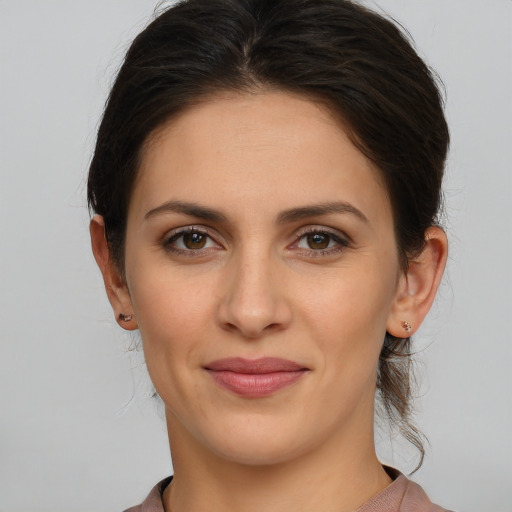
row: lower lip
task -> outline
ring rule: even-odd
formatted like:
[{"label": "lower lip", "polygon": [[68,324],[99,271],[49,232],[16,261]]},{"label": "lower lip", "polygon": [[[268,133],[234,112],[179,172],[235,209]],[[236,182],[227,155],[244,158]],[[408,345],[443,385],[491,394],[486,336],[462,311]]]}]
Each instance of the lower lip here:
[{"label": "lower lip", "polygon": [[231,391],[241,396],[254,398],[263,397],[273,394],[279,390],[295,383],[307,372],[305,370],[265,373],[263,374],[246,374],[227,371],[216,371],[208,370],[214,381],[222,387]]}]

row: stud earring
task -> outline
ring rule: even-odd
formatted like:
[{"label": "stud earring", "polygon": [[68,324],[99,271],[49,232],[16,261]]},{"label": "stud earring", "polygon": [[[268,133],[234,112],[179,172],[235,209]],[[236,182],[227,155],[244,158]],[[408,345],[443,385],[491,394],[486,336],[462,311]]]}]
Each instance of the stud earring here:
[{"label": "stud earring", "polygon": [[133,315],[126,315],[122,313],[120,313],[118,319],[124,322],[128,322],[132,320],[133,319]]},{"label": "stud earring", "polygon": [[411,332],[412,328],[410,324],[406,321],[402,321],[401,324],[402,328],[408,333]]}]

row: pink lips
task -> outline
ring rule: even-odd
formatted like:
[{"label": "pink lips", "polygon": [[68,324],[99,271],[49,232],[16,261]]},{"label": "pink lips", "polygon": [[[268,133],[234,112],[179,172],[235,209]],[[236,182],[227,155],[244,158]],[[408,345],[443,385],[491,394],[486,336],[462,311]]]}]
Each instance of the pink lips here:
[{"label": "pink lips", "polygon": [[240,358],[226,358],[209,363],[205,367],[217,384],[241,396],[248,397],[264,397],[296,382],[309,370],[293,361],[277,358],[263,358],[252,360]]}]

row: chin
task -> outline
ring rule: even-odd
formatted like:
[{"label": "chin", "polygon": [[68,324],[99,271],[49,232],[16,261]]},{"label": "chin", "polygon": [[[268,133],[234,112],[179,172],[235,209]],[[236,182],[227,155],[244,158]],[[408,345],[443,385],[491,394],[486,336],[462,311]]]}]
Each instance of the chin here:
[{"label": "chin", "polygon": [[251,421],[251,425],[238,426],[234,425],[216,432],[208,432],[207,439],[203,438],[203,444],[217,456],[231,462],[251,466],[264,466],[280,464],[294,459],[311,449],[312,436],[307,436],[300,429],[294,432],[289,429],[283,428],[283,424],[275,425],[254,425]]},{"label": "chin", "polygon": [[233,463],[248,466],[270,466],[285,463],[296,458],[300,454],[301,450],[294,447],[284,445],[276,446],[268,443],[258,443],[242,442],[237,446],[232,446],[231,443],[227,446],[222,446],[216,445],[215,449],[217,456]]}]

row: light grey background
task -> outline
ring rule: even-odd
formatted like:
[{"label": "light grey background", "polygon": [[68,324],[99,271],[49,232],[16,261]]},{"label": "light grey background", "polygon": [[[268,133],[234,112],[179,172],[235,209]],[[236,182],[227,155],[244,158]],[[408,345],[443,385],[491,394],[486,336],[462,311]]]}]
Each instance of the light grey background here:
[{"label": "light grey background", "polygon": [[[129,41],[144,25],[157,3],[153,0],[0,1],[0,511],[113,511],[138,503],[157,480],[171,472],[165,428],[145,377],[140,354],[128,351],[133,341],[115,325],[89,247],[85,201],[85,176],[97,123],[109,84]],[[431,442],[424,466],[415,476],[435,501],[454,510],[472,512],[509,512],[512,483],[512,325],[512,211],[511,154],[512,136],[512,2],[508,0],[380,0],[370,3],[388,11],[410,30],[422,55],[442,76],[448,92],[447,112],[453,139],[446,180],[447,226],[452,245],[448,272],[435,308],[417,338],[422,384],[417,420]],[[392,459],[385,433],[379,447],[384,460],[410,471],[415,453],[394,442],[401,455]]]}]

